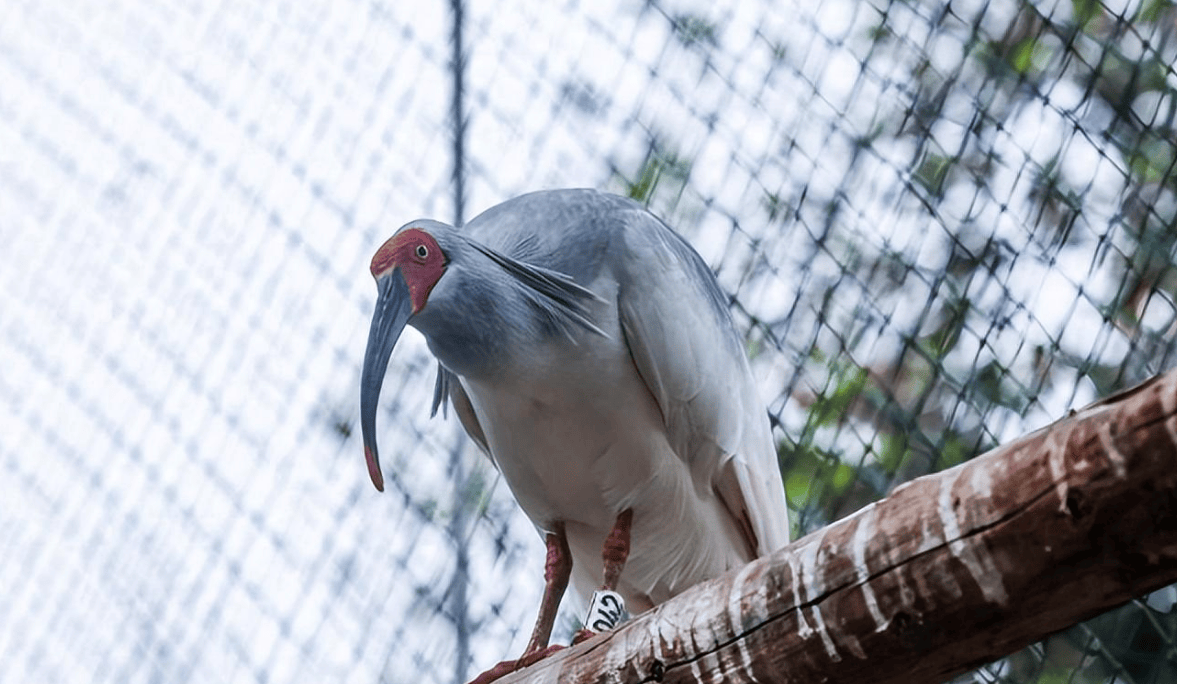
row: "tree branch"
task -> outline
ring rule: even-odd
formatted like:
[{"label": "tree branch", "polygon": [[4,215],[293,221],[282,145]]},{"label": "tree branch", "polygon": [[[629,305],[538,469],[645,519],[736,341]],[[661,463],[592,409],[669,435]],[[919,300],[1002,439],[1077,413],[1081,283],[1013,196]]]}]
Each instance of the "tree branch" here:
[{"label": "tree branch", "polygon": [[1141,594],[1177,581],[1177,370],[1088,407],[1048,427],[949,470],[908,482],[880,501],[739,570],[700,585],[609,632],[561,652],[500,681],[504,684],[526,682],[710,682],[752,680],[764,682],[939,682],[990,661]]}]

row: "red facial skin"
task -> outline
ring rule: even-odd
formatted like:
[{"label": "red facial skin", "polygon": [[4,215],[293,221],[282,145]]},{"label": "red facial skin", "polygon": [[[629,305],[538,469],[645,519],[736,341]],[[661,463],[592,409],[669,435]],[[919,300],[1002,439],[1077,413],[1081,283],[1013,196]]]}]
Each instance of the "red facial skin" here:
[{"label": "red facial skin", "polygon": [[394,268],[399,268],[411,294],[413,314],[418,313],[425,305],[429,293],[436,284],[445,269],[445,258],[435,239],[429,233],[417,228],[409,228],[398,233],[385,242],[376,252],[371,263],[371,272],[374,277],[378,278]]}]

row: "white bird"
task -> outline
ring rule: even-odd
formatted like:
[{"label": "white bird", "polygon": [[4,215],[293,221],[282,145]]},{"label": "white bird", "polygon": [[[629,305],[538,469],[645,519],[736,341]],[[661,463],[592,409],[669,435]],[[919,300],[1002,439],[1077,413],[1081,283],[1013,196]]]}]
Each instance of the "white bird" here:
[{"label": "white bird", "polygon": [[724,296],[705,262],[684,240],[635,201],[590,190],[554,190],[524,195],[492,208],[460,228],[429,220],[410,221],[379,248],[370,265],[380,291],[363,366],[361,413],[365,451],[372,481],[383,490],[375,439],[376,406],[390,354],[406,323],[422,332],[439,363],[433,410],[450,401],[464,428],[496,464],[520,506],[545,537],[548,551],[545,591],[533,635],[522,658],[502,663],[481,678],[484,682],[546,656],[553,621],[568,580],[585,601],[598,585],[621,593],[631,613],[643,612],[692,586],[787,544],[789,530],[783,486],[769,423]]}]

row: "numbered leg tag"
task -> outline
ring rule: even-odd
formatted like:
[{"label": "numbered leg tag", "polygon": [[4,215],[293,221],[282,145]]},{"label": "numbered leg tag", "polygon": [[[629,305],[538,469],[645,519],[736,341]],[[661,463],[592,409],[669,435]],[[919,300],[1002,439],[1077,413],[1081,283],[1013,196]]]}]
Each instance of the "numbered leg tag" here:
[{"label": "numbered leg tag", "polygon": [[605,590],[594,591],[588,610],[588,615],[585,621],[586,628],[597,633],[612,630],[627,617],[623,597],[616,592]]}]

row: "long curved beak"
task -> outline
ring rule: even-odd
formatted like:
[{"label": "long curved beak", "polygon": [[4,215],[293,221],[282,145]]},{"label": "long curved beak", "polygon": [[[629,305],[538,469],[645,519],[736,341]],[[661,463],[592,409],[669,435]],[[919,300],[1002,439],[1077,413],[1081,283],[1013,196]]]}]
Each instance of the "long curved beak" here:
[{"label": "long curved beak", "polygon": [[384,485],[378,457],[375,433],[377,406],[386,369],[395,344],[412,314],[412,302],[409,289],[399,268],[377,279],[379,293],[369,335],[363,366],[361,382],[361,424],[365,455],[370,476],[377,490],[383,491]]}]

